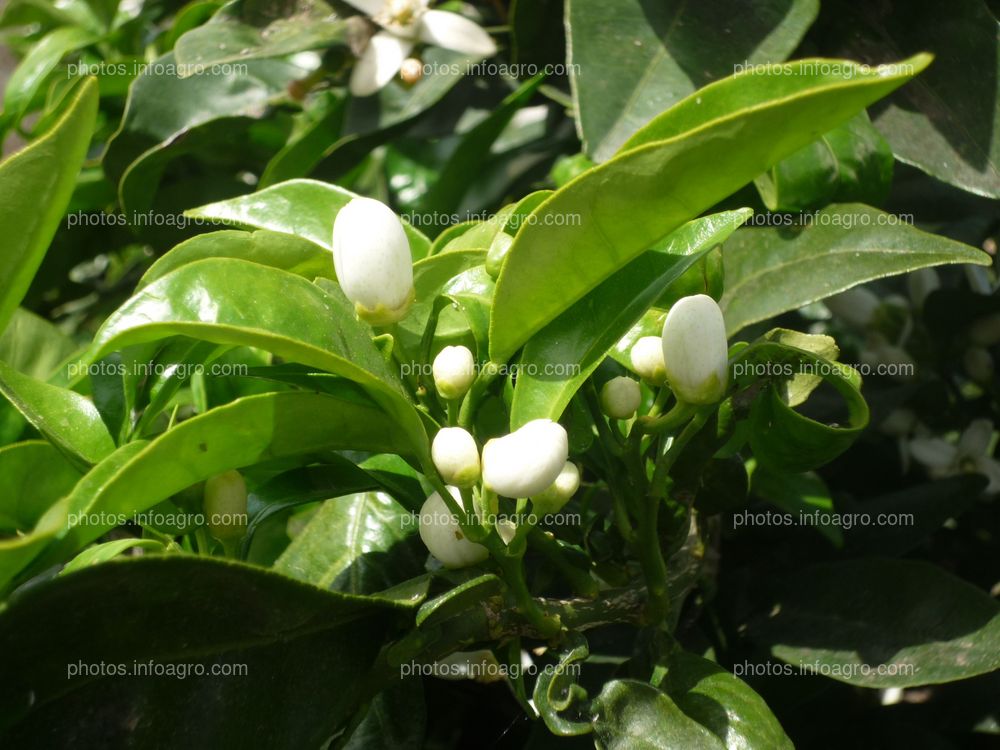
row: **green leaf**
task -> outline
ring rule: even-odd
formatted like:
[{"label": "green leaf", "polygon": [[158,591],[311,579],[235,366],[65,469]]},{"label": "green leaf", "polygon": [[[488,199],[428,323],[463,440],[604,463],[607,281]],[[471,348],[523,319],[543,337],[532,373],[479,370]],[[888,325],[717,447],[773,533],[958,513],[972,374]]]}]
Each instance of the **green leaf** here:
[{"label": "green leaf", "polygon": [[273,566],[276,571],[323,588],[355,594],[370,594],[393,586],[422,572],[426,551],[416,536],[417,526],[412,515],[388,495],[380,492],[364,492],[325,501]]},{"label": "green leaf", "polygon": [[250,232],[231,230],[223,230],[198,235],[181,243],[159,258],[146,272],[136,286],[139,290],[183,265],[209,258],[235,258],[245,260],[290,272],[310,280],[319,277],[335,279],[332,254],[309,241],[292,235],[264,230]]},{"label": "green leaf", "polygon": [[485,600],[502,592],[504,583],[496,576],[488,573],[479,576],[455,586],[439,596],[423,604],[418,611],[416,617],[416,625],[428,627],[454,617],[471,608],[479,605]]},{"label": "green leaf", "polygon": [[847,55],[874,64],[885,62],[885,54],[896,55],[927,51],[935,55],[935,63],[914,85],[897,94],[873,111],[874,124],[887,138],[897,158],[945,182],[983,196],[1000,198],[1000,119],[995,112],[1000,91],[1000,58],[997,54],[1000,27],[995,6],[992,12],[982,0],[960,0],[944,5],[928,0],[890,2],[877,7],[851,0],[828,0],[823,7],[833,21],[827,38]]},{"label": "green leaf", "polygon": [[765,205],[772,211],[799,211],[820,207],[833,202],[860,202],[878,205],[885,199],[891,186],[893,171],[893,154],[888,144],[871,123],[866,113],[862,112],[845,124],[822,135],[819,140],[784,159],[754,181]]},{"label": "green leaf", "polygon": [[290,82],[305,75],[305,71],[292,63],[281,60],[255,60],[239,64],[247,69],[235,66],[184,78],[178,75],[179,67],[173,53],[168,53],[153,61],[131,85],[121,125],[109,142],[102,162],[110,181],[119,184],[119,197],[124,210],[142,213],[149,209],[165,166],[178,153],[191,147],[192,135],[212,122],[224,121],[230,131],[241,121],[259,119],[267,113],[270,99],[284,92]]},{"label": "green leaf", "polygon": [[[827,463],[851,446],[867,425],[870,411],[860,393],[861,379],[854,369],[791,346],[765,340],[747,347],[731,364],[742,384],[752,383],[751,388],[763,383],[763,389],[752,403],[750,415],[750,444],[755,456],[762,465],[779,472],[790,473],[804,472]],[[843,399],[847,414],[846,424],[824,424],[797,412],[792,405],[797,399],[789,397],[789,383],[802,374],[820,378],[835,389]]]},{"label": "green leaf", "polygon": [[71,490],[81,476],[80,471],[67,461],[59,451],[49,443],[41,441],[25,441],[0,448],[0,483],[6,489],[0,497],[0,532],[27,531],[33,528],[48,508]]},{"label": "green leaf", "polygon": [[152,539],[126,538],[95,545],[88,548],[75,557],[62,568],[59,574],[64,575],[83,568],[109,561],[132,549],[139,549],[163,552],[165,548],[163,543]]},{"label": "green leaf", "polygon": [[115,445],[94,404],[87,398],[70,390],[45,383],[18,372],[0,361],[0,393],[40,432],[62,452],[78,463],[95,464],[114,450]]},{"label": "green leaf", "polygon": [[750,627],[754,640],[771,646],[772,653],[780,659],[851,685],[879,688],[936,684],[964,679],[1000,669],[1000,604],[985,592],[935,566],[919,561],[870,558],[818,565],[805,569],[783,581],[770,615]]},{"label": "green leaf", "polygon": [[[199,747],[210,737],[228,744],[294,750],[319,746],[346,725],[363,697],[360,691],[343,689],[366,677],[397,610],[388,602],[324,591],[258,568],[210,559],[179,555],[115,561],[83,569],[24,591],[0,614],[0,649],[5,655],[5,677],[0,687],[0,742],[9,747],[75,746],[88,747],[162,746]],[[283,718],[277,706],[323,705],[323,710]],[[130,602],[118,618],[93,603],[114,600]],[[87,673],[91,667],[105,666],[105,674]],[[132,717],[127,721],[109,721],[107,716]],[[228,671],[212,676],[213,666]],[[278,697],[273,686],[283,685]]]},{"label": "green leaf", "polygon": [[711,3],[652,3],[641,0],[620,0],[598,4],[574,0],[567,0],[566,22],[570,37],[569,71],[585,151],[597,161],[606,161],[633,133],[663,111],[706,84],[729,75],[741,67],[783,61],[792,53],[819,11],[819,0],[769,0],[747,3],[736,0],[716,0]]},{"label": "green leaf", "polygon": [[743,681],[711,661],[678,649],[670,654],[668,672],[662,686],[686,715],[709,729],[722,740],[726,748],[745,750],[793,750],[794,746],[763,699]]},{"label": "green leaf", "polygon": [[307,50],[318,49],[347,44],[349,33],[359,34],[359,18],[353,24],[339,17],[324,0],[295,0],[291,2],[234,0],[219,10],[208,23],[191,30],[179,38],[174,48],[178,63],[189,70],[185,75],[197,75],[200,67],[237,63],[254,59],[284,56]]},{"label": "green leaf", "polygon": [[[427,442],[421,421],[371,338],[370,329],[357,321],[346,298],[326,292],[297,275],[242,260],[216,257],[184,265],[142,289],[107,319],[95,337],[90,356],[92,361],[124,347],[180,334],[219,344],[259,347],[290,360],[338,374],[359,383],[396,418],[419,455]],[[247,299],[247,289],[253,289],[253,299]]]},{"label": "green leaf", "polygon": [[28,110],[37,93],[41,89],[49,75],[67,54],[91,45],[98,40],[99,36],[89,29],[76,26],[57,28],[46,35],[32,46],[29,52],[9,76],[4,90],[2,124],[7,127],[15,127]]},{"label": "green leaf", "polygon": [[[798,474],[789,474],[771,470],[765,466],[758,466],[753,470],[751,484],[754,493],[777,507],[803,525],[811,525],[837,548],[843,547],[844,537],[829,489],[821,477],[813,472]],[[832,520],[823,523],[824,517]]]},{"label": "green leaf", "polygon": [[711,731],[687,716],[669,696],[647,683],[631,680],[612,680],[604,685],[602,692],[593,702],[595,743],[600,750],[675,750],[680,747],[686,750],[724,750],[727,746]]},{"label": "green leaf", "polygon": [[609,349],[615,345],[670,286],[703,255],[722,242],[753,213],[749,208],[712,215],[689,223],[674,232],[655,249],[644,254],[603,282],[532,338],[525,346],[511,410],[511,427],[515,429],[532,420],[541,418],[558,419],[576,392],[604,359]]},{"label": "green leaf", "polygon": [[834,294],[866,281],[931,266],[949,263],[991,264],[991,258],[981,251],[938,235],[923,232],[884,212],[859,204],[828,206],[811,216],[806,225],[741,229],[727,242],[723,252],[726,288],[720,304],[724,311],[728,332],[732,334],[751,324]]},{"label": "green leaf", "polygon": [[[673,107],[636,134],[616,158],[589,171],[559,190],[538,207],[514,241],[498,281],[491,326],[491,360],[506,362],[530,337],[617,270],[683,224],[754,178],[769,166],[802,147],[900,85],[928,63],[929,58],[917,56],[890,72],[863,71],[847,61],[819,68],[814,60],[784,65],[783,75],[750,72],[712,84]],[[705,166],[725,164],[725,169]]]},{"label": "green leaf", "polygon": [[5,238],[2,263],[0,261],[0,331],[4,328],[23,298],[59,225],[76,183],[77,176],[84,161],[96,119],[98,98],[96,79],[90,78],[83,83],[63,115],[51,130],[0,164],[0,234]]},{"label": "green leaf", "polygon": [[482,164],[496,140],[518,111],[528,103],[545,76],[537,75],[524,83],[497,105],[487,117],[463,135],[431,188],[421,201],[417,211],[428,213],[450,214],[457,209],[466,193],[481,175]]},{"label": "green leaf", "polygon": [[5,362],[18,371],[41,380],[46,380],[53,376],[69,356],[78,349],[76,343],[52,323],[23,308],[17,308],[0,336],[0,361]]},{"label": "green leaf", "polygon": [[[298,179],[284,182],[264,189],[252,194],[195,208],[184,212],[187,217],[214,220],[242,228],[265,229],[294,235],[312,242],[332,252],[333,223],[339,210],[358,195],[343,188],[314,180]],[[404,222],[412,257],[417,260],[428,255],[430,242],[422,233]]]},{"label": "green leaf", "polygon": [[343,750],[421,750],[425,747],[424,738],[427,722],[423,683],[420,678],[410,678],[391,685],[376,696],[361,722],[351,735]]},{"label": "green leaf", "polygon": [[406,452],[404,438],[392,420],[374,406],[324,394],[301,392],[268,393],[241,398],[181,423],[151,441],[129,442],[96,467],[78,483],[66,501],[67,522],[58,547],[51,556],[56,559],[75,551],[117,525],[120,518],[128,518],[193,485],[225,471],[266,461],[326,450],[368,450],[376,452]]}]

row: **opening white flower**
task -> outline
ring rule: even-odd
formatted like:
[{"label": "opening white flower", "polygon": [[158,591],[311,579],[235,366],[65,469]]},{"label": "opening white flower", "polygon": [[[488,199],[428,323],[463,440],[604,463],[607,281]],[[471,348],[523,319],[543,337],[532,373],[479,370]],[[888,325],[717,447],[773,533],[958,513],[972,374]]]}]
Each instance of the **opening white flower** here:
[{"label": "opening white flower", "polygon": [[981,418],[972,421],[959,437],[956,445],[938,437],[922,437],[911,440],[909,445],[912,456],[927,468],[932,477],[941,478],[963,473],[980,473],[988,479],[987,493],[994,494],[1000,491],[1000,462],[991,455],[989,448],[995,427],[989,419]]},{"label": "opening white flower", "polygon": [[347,0],[349,4],[369,15],[382,30],[373,35],[353,71],[350,82],[350,92],[356,96],[367,96],[375,93],[389,82],[400,69],[415,45],[420,42],[471,55],[488,56],[495,54],[497,48],[491,37],[476,23],[454,12],[428,9],[428,0]]}]

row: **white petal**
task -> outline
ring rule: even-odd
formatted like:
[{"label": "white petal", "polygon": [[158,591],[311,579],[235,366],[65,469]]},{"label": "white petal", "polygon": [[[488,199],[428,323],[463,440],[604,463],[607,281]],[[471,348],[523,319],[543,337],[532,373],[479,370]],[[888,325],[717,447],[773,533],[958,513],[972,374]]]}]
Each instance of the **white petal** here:
[{"label": "white petal", "polygon": [[665,320],[661,338],[664,362],[669,385],[679,400],[694,404],[711,404],[721,399],[725,394],[728,383],[728,352],[725,325],[721,309],[712,297],[702,294],[684,297],[672,306]]},{"label": "white petal", "polygon": [[385,6],[385,2],[382,0],[345,0],[348,4],[361,11],[369,16],[374,16],[381,12]]},{"label": "white petal", "polygon": [[975,463],[977,473],[985,475],[989,481],[988,485],[985,489],[986,494],[994,494],[1000,491],[1000,462],[990,458],[980,457]]},{"label": "white petal", "polygon": [[374,94],[388,83],[398,72],[404,60],[412,49],[413,43],[382,30],[374,35],[354,68],[350,81],[350,90],[353,96],[368,96]]},{"label": "white petal", "polygon": [[927,467],[938,469],[947,469],[955,463],[959,452],[956,447],[939,438],[917,438],[909,441],[909,449],[912,456]]},{"label": "white petal", "polygon": [[436,10],[429,10],[421,18],[418,32],[420,40],[426,43],[471,55],[492,56],[498,49],[492,38],[476,23],[452,12]]},{"label": "white petal", "polygon": [[984,418],[979,418],[970,422],[959,438],[958,447],[959,459],[986,456],[992,438],[994,426],[991,420]]}]

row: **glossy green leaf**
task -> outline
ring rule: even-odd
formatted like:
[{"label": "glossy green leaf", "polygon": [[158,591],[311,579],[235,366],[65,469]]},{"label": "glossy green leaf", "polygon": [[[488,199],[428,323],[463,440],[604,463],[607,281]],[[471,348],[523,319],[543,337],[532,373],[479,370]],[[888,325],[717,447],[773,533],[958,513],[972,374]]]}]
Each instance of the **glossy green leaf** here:
[{"label": "glossy green leaf", "polygon": [[416,625],[421,626],[430,626],[458,615],[471,607],[478,606],[485,600],[500,593],[503,589],[503,582],[494,574],[483,574],[450,589],[446,592],[422,605],[416,614]]},{"label": "glossy green leaf", "polygon": [[[761,464],[779,472],[796,473],[807,471],[829,462],[853,444],[867,425],[869,417],[868,407],[860,393],[861,379],[857,372],[848,366],[822,358],[810,352],[774,342],[763,341],[750,346],[737,357],[731,368],[744,383],[764,383],[764,387],[752,403],[750,418],[750,444],[755,456]],[[824,424],[808,417],[794,409],[789,399],[787,382],[801,373],[820,378],[834,388],[843,400],[847,414],[846,424]]]},{"label": "glossy green leaf", "polygon": [[303,103],[303,111],[295,116],[296,122],[292,135],[284,146],[269,161],[259,179],[257,189],[261,190],[287,180],[307,177],[321,160],[332,142],[336,141],[341,133],[348,96],[344,91],[318,91]]},{"label": "glossy green leaf", "polygon": [[721,301],[729,333],[734,333],[746,326],[834,294],[866,281],[931,266],[949,263],[990,264],[990,257],[983,252],[941,236],[923,232],[879,210],[859,204],[832,205],[812,215],[806,226],[756,228],[743,228],[726,243],[723,254],[727,289]]},{"label": "glossy green leaf", "polygon": [[417,528],[410,513],[387,494],[379,492],[364,492],[326,500],[273,566],[276,571],[323,588],[355,594],[369,594],[388,588],[422,572],[426,551],[416,534]]},{"label": "glossy green leaf", "polygon": [[0,164],[0,233],[5,239],[0,272],[0,331],[4,328],[23,298],[58,227],[71,196],[90,141],[97,113],[97,85],[95,79],[88,79],[80,87],[65,113],[50,131]]},{"label": "glossy green leaf", "polygon": [[319,277],[335,279],[332,255],[330,251],[319,248],[316,244],[293,235],[263,230],[251,232],[231,230],[224,230],[198,235],[178,245],[157,260],[147,271],[136,286],[140,289],[183,265],[208,258],[236,258],[280,269],[303,277],[309,280]]},{"label": "glossy green leaf", "polygon": [[[363,698],[359,691],[343,689],[367,675],[397,609],[387,602],[324,591],[259,568],[179,555],[109,562],[62,576],[19,595],[0,615],[0,649],[5,655],[5,678],[0,686],[0,741],[7,747],[77,746],[88,747],[164,746],[199,747],[206,742],[294,750],[322,745],[328,737],[343,729]],[[120,617],[110,618],[94,603],[114,599],[131,603]],[[277,706],[323,705],[323,711],[283,714]],[[91,664],[100,664],[121,674],[87,674]],[[227,670],[213,676],[212,666]],[[274,684],[284,685],[277,697]]]},{"label": "glossy green leaf", "polygon": [[[420,454],[426,440],[421,422],[380,352],[371,341],[370,329],[358,322],[346,298],[328,293],[298,276],[242,260],[216,257],[187,264],[145,287],[108,318],[96,336],[90,357],[96,359],[124,347],[180,334],[220,344],[259,347],[290,360],[342,375],[364,386],[397,420]],[[245,290],[254,289],[254,298],[248,301]]]},{"label": "glossy green leaf", "polygon": [[784,159],[754,181],[766,206],[773,211],[799,211],[820,207],[833,202],[858,202],[880,205],[888,194],[893,174],[893,154],[888,144],[871,123],[866,113],[862,112],[843,125],[822,135],[819,140]]},{"label": "glossy green leaf", "polygon": [[238,399],[177,425],[150,442],[132,442],[114,453],[82,479],[67,499],[67,526],[52,557],[70,554],[115,526],[121,517],[128,518],[199,482],[224,471],[266,461],[326,450],[369,450],[377,452],[406,452],[405,438],[387,415],[374,406],[324,394],[300,392],[265,393]]},{"label": "glossy green leaf", "polygon": [[828,486],[819,475],[812,472],[797,474],[788,474],[771,470],[765,466],[757,466],[752,473],[752,492],[791,516],[799,523],[813,527],[836,547],[843,547],[844,535]]},{"label": "glossy green leaf", "polygon": [[188,147],[194,133],[211,123],[225,121],[230,131],[240,120],[259,119],[265,115],[272,98],[284,92],[288,83],[307,74],[302,68],[283,60],[255,60],[187,77],[179,76],[180,68],[172,52],[154,60],[131,85],[121,125],[109,142],[103,158],[103,165],[110,180],[119,184],[119,197],[124,209],[141,213],[150,209],[164,168],[175,154]]},{"label": "glossy green leaf", "polygon": [[516,428],[531,420],[541,418],[558,419],[576,392],[604,359],[609,349],[624,336],[654,302],[704,254],[722,242],[751,215],[750,208],[713,215],[690,222],[673,233],[655,249],[644,254],[606,280],[532,338],[525,347],[511,410],[511,427]]},{"label": "glossy green leaf", "polygon": [[90,400],[79,394],[67,389],[45,383],[18,372],[0,361],[0,392],[29,422],[61,451],[74,460],[86,464],[95,464],[114,450],[115,445],[96,408]]},{"label": "glossy green leaf", "polygon": [[721,739],[726,748],[744,750],[792,750],[794,746],[763,699],[743,681],[711,661],[678,649],[670,655],[667,676],[661,686],[685,714],[710,730]]},{"label": "glossy green leaf", "polygon": [[[671,232],[757,176],[770,166],[899,86],[928,63],[927,56],[913,58],[892,71],[863,71],[848,63],[821,67],[806,60],[786,65],[783,74],[750,72],[709,85],[664,113],[638,132],[615,159],[591,170],[554,193],[532,215],[534,221],[517,234],[498,281],[491,327],[491,360],[506,361],[529,338],[606,278]],[[705,164],[724,164],[726,169],[706,169]]]},{"label": "glossy green leaf", "polygon": [[567,0],[566,22],[570,37],[569,70],[585,151],[598,161],[606,161],[631,135],[658,114],[711,81],[725,77],[744,66],[780,62],[791,54],[818,13],[819,0],[769,0],[747,3],[736,0],[719,0],[709,3],[654,3],[641,0],[619,0],[598,4],[575,0]]},{"label": "glossy green leaf", "polygon": [[992,11],[983,0],[956,0],[946,5],[929,0],[896,0],[877,6],[845,0],[830,0],[822,5],[831,20],[829,43],[839,46],[843,54],[873,64],[888,62],[885,57],[927,51],[935,55],[935,63],[919,81],[873,110],[873,122],[888,140],[896,157],[947,183],[986,197],[1000,198],[1000,119],[997,115],[997,102],[1000,95],[1000,58],[997,54],[1000,27],[995,5]]},{"label": "glossy green leaf", "polygon": [[10,75],[6,82],[4,92],[2,121],[4,125],[11,127],[16,126],[30,106],[36,94],[41,88],[50,74],[67,54],[88,46],[98,40],[99,36],[89,29],[75,26],[57,28],[38,41]]},{"label": "glossy green leaf", "polygon": [[300,51],[346,45],[351,28],[357,35],[360,30],[337,15],[328,3],[321,0],[295,0],[291,2],[234,0],[221,8],[208,23],[191,30],[179,38],[174,48],[178,63],[193,70],[187,75],[195,75],[199,67],[237,63],[247,60],[290,55]]},{"label": "glossy green leaf", "polygon": [[81,476],[81,472],[64,458],[54,446],[44,441],[25,441],[0,448],[0,483],[5,489],[0,498],[0,532],[30,531],[49,507],[71,490]]},{"label": "glossy green leaf", "polygon": [[604,685],[603,690],[593,703],[595,744],[601,750],[675,750],[680,747],[689,750],[723,750],[727,747],[716,735],[684,713],[668,695],[647,683],[631,680],[612,680]]},{"label": "glossy green leaf", "polygon": [[0,360],[22,373],[44,380],[56,374],[58,369],[71,354],[78,349],[77,344],[52,323],[23,308],[17,308],[6,327],[0,335]]},{"label": "glossy green leaf", "polygon": [[[299,179],[288,181],[266,188],[255,193],[185,211],[185,215],[193,218],[208,219],[243,228],[264,229],[295,235],[331,251],[333,224],[338,212],[357,195],[343,188],[314,180]],[[404,222],[404,226],[410,245],[411,255],[416,260],[424,257],[429,253],[430,242],[422,233]]]},{"label": "glossy green leaf", "polygon": [[833,679],[864,687],[902,687],[934,684],[964,679],[1000,669],[1000,604],[984,591],[935,566],[921,561],[868,558],[813,566],[784,580],[770,615],[751,628],[755,641],[769,645],[773,654],[786,662],[819,671]]}]

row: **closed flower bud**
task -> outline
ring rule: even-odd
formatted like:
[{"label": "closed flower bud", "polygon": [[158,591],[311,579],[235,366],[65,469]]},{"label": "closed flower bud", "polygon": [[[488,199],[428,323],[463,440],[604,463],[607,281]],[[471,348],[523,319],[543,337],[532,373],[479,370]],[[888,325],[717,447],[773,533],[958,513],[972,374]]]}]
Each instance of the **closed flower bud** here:
[{"label": "closed flower bud", "polygon": [[206,480],[204,488],[204,511],[210,533],[219,541],[238,539],[245,535],[247,526],[247,490],[245,482],[240,473],[233,469]]},{"label": "closed flower bud", "polygon": [[[419,536],[432,555],[448,568],[461,568],[481,562],[488,557],[488,550],[482,545],[472,542],[465,538],[458,520],[452,513],[440,495],[435,492],[429,496],[421,508],[419,520]],[[448,487],[450,493],[464,509],[458,488]]]},{"label": "closed flower bud", "polygon": [[475,363],[472,353],[466,346],[447,346],[435,357],[432,367],[435,386],[441,397],[449,400],[463,397],[471,385],[475,377]]},{"label": "closed flower bud", "polygon": [[502,496],[514,498],[527,498],[542,492],[556,480],[565,465],[568,455],[568,437],[564,427],[546,418],[529,422],[514,432],[487,442],[482,454],[483,480],[487,487]]},{"label": "closed flower bud", "polygon": [[338,212],[334,223],[333,240],[334,264],[338,280],[345,294],[354,305],[359,317],[373,325],[385,325],[398,321],[405,316],[414,300],[412,262],[408,242],[400,220],[388,207],[378,201],[367,198],[355,198]]},{"label": "closed flower bud", "polygon": [[728,383],[728,353],[726,333],[722,312],[715,300],[706,295],[700,294],[683,298],[673,305],[665,320],[662,335],[662,350],[668,381],[678,400],[692,404],[713,404],[725,395]]},{"label": "closed flower bud", "polygon": [[477,482],[480,476],[480,460],[478,448],[472,435],[461,427],[450,427],[439,430],[432,443],[432,459],[443,480],[448,484],[460,487],[470,487]]},{"label": "closed flower bud", "polygon": [[569,501],[579,488],[580,484],[580,472],[576,464],[567,461],[557,478],[544,492],[531,497],[534,514],[541,516],[558,512]]},{"label": "closed flower bud", "polygon": [[880,304],[879,298],[869,290],[863,287],[855,287],[823,300],[825,306],[836,316],[852,326],[863,329],[870,324]]},{"label": "closed flower bud", "polygon": [[634,416],[641,402],[641,392],[638,382],[625,376],[618,376],[605,383],[600,394],[600,401],[602,409],[607,416],[616,419],[628,419]]},{"label": "closed flower bud", "polygon": [[632,347],[630,355],[631,363],[634,370],[643,380],[654,386],[663,386],[666,382],[666,372],[664,363],[662,342],[660,337],[652,336],[646,336],[638,339]]}]

